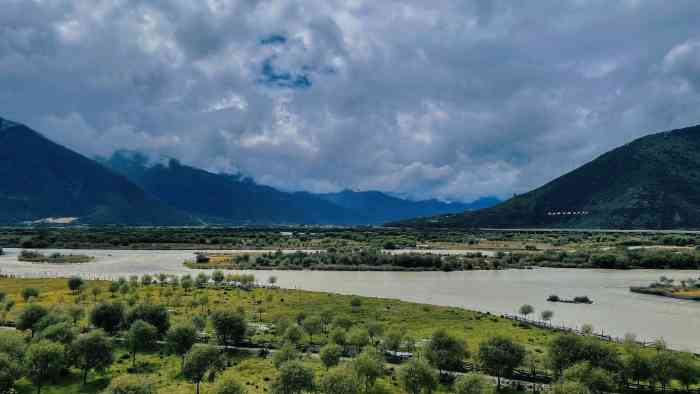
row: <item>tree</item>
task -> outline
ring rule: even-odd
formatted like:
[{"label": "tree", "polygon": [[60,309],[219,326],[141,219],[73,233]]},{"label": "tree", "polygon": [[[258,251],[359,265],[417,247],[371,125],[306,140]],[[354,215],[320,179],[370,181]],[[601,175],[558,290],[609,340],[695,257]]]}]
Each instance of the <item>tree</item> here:
[{"label": "tree", "polygon": [[578,382],[563,382],[561,383],[553,384],[551,392],[553,394],[591,394],[590,390],[584,385]]},{"label": "tree", "polygon": [[36,330],[35,327],[40,320],[45,317],[48,313],[45,308],[37,304],[30,304],[20,313],[16,320],[16,328],[23,331],[26,330],[32,330],[31,335],[34,336]]},{"label": "tree", "polygon": [[601,368],[594,367],[588,362],[581,362],[565,370],[563,375],[564,381],[569,381],[581,383],[593,393],[601,394],[613,390],[614,383],[612,375],[607,371]]},{"label": "tree", "polygon": [[426,363],[420,360],[413,359],[399,369],[398,375],[400,384],[409,394],[432,393],[438,385],[437,372]]},{"label": "tree", "polygon": [[112,346],[104,331],[100,330],[96,330],[78,337],[72,345],[72,353],[76,367],[83,371],[83,384],[86,384],[89,371],[93,370],[101,372],[107,369],[114,362]]},{"label": "tree", "polygon": [[298,361],[291,361],[284,364],[280,367],[278,376],[272,386],[272,392],[276,394],[296,394],[304,392],[311,392],[314,388],[314,373],[312,369],[306,367]]},{"label": "tree", "polygon": [[366,348],[361,354],[352,361],[351,366],[361,383],[367,392],[374,385],[375,381],[383,375],[383,363],[384,361],[382,355],[375,348]]},{"label": "tree", "polygon": [[677,360],[671,352],[667,350],[661,350],[652,356],[651,361],[651,369],[652,373],[651,377],[652,381],[660,384],[663,392],[665,390],[667,385],[671,382],[677,367]]},{"label": "tree", "polygon": [[143,377],[130,375],[121,375],[114,378],[103,394],[156,394],[155,384],[152,382],[144,379]]},{"label": "tree", "polygon": [[135,367],[136,363],[136,354],[139,352],[145,352],[154,349],[156,345],[158,337],[157,329],[152,325],[142,320],[136,320],[130,327],[126,335],[126,346],[132,357],[132,367]]},{"label": "tree", "polygon": [[434,332],[427,346],[426,352],[426,356],[429,363],[440,371],[440,375],[447,371],[459,371],[463,369],[464,363],[464,359],[467,354],[466,346],[463,342],[451,336],[444,330],[441,329]]},{"label": "tree", "polygon": [[545,310],[541,312],[541,319],[545,322],[550,322],[552,319],[554,315],[554,312],[550,310]]},{"label": "tree", "polygon": [[217,383],[212,392],[214,394],[245,394],[246,390],[242,385],[237,382],[233,376],[225,376]]},{"label": "tree", "polygon": [[268,283],[272,286],[274,286],[277,282],[277,277],[275,276],[272,276],[268,277]]},{"label": "tree", "polygon": [[525,318],[527,318],[528,315],[534,312],[534,307],[528,304],[524,304],[526,305],[522,305],[519,309],[519,313]]},{"label": "tree", "polygon": [[0,353],[6,354],[12,358],[17,361],[21,361],[25,353],[26,343],[22,334],[16,331],[8,330],[0,330]]},{"label": "tree", "polygon": [[42,385],[46,382],[57,378],[61,372],[66,367],[65,350],[63,345],[46,340],[39,340],[29,345],[26,352],[25,359],[25,367],[27,376],[37,389],[37,394],[40,394]]},{"label": "tree", "polygon": [[651,363],[649,358],[636,347],[630,349],[624,359],[624,363],[625,375],[635,381],[639,385],[640,381],[649,379],[651,376]]},{"label": "tree", "polygon": [[5,353],[0,353],[0,393],[11,392],[10,390],[14,387],[15,382],[21,378],[23,372],[22,367],[18,360]]},{"label": "tree", "polygon": [[352,347],[354,353],[359,353],[363,348],[369,344],[369,334],[367,329],[363,326],[355,326],[350,329],[347,336],[347,341]]},{"label": "tree", "polygon": [[124,306],[120,303],[100,303],[93,308],[90,313],[90,321],[93,326],[103,329],[106,332],[111,335],[115,334],[122,326],[124,322]]},{"label": "tree", "polygon": [[499,336],[495,336],[480,344],[479,351],[479,358],[482,365],[486,371],[493,375],[497,376],[497,383],[499,390],[501,386],[501,377],[510,375],[524,360],[526,353],[525,349],[520,345],[513,342],[510,338]]},{"label": "tree", "polygon": [[282,347],[275,352],[272,359],[273,365],[277,368],[281,367],[285,363],[290,361],[299,359],[300,355],[294,346],[290,343],[285,343]]},{"label": "tree", "polygon": [[304,333],[301,327],[297,324],[292,324],[285,330],[282,339],[283,342],[292,344],[297,345],[301,342]]},{"label": "tree", "polygon": [[196,393],[199,394],[200,390],[199,386],[205,375],[208,373],[214,374],[224,368],[224,365],[219,352],[215,347],[207,345],[196,345],[187,354],[182,368],[183,376],[195,385]]},{"label": "tree", "polygon": [[73,292],[76,292],[82,289],[85,284],[84,280],[81,277],[75,276],[71,277],[67,280],[67,285],[69,289]]},{"label": "tree", "polygon": [[350,303],[351,306],[353,311],[357,311],[362,305],[362,300],[360,297],[356,297],[356,296],[351,298]]},{"label": "tree", "polygon": [[65,310],[67,315],[71,318],[73,324],[76,325],[78,321],[80,321],[83,317],[85,313],[84,308],[78,305],[73,304],[71,305],[66,306]]},{"label": "tree", "polygon": [[321,333],[323,328],[323,322],[319,316],[313,316],[304,320],[303,324],[304,330],[308,333],[311,344],[313,344],[313,335]]},{"label": "tree", "polygon": [[383,347],[387,350],[398,352],[400,349],[405,335],[403,330],[396,328],[392,328],[394,329],[389,330],[385,336],[382,343]]},{"label": "tree", "polygon": [[24,301],[27,302],[32,298],[37,298],[40,294],[38,289],[34,288],[23,288],[21,292],[21,295]]},{"label": "tree", "polygon": [[184,364],[185,355],[190,351],[193,346],[197,341],[197,329],[191,324],[185,324],[176,325],[170,328],[166,335],[166,344],[169,351],[181,357],[182,361],[182,364]]},{"label": "tree", "polygon": [[215,270],[212,274],[212,280],[218,285],[219,285],[224,281],[225,277],[223,271],[219,270]]},{"label": "tree", "polygon": [[194,286],[194,283],[191,276],[189,275],[184,275],[180,280],[180,284],[183,289],[184,289],[186,293]]},{"label": "tree", "polygon": [[76,338],[77,334],[73,326],[68,322],[65,321],[54,324],[42,329],[39,333],[38,338],[41,339],[46,339],[51,341],[60,343],[67,346],[71,344]]},{"label": "tree", "polygon": [[142,320],[150,324],[155,327],[160,335],[164,335],[168,330],[170,326],[170,318],[168,310],[164,305],[154,304],[140,304],[130,309],[126,315],[126,324],[129,326],[138,320]]},{"label": "tree", "polygon": [[359,394],[360,390],[359,383],[352,370],[346,367],[336,367],[327,372],[321,379],[319,387],[320,394]]},{"label": "tree", "polygon": [[101,293],[101,288],[96,286],[91,289],[91,292],[93,296],[93,302],[95,302],[96,303],[98,298]]},{"label": "tree", "polygon": [[245,335],[247,328],[247,324],[242,314],[230,309],[225,309],[213,312],[210,317],[219,341],[223,345],[229,345],[240,341]]},{"label": "tree", "polygon": [[696,384],[700,381],[700,369],[699,369],[695,359],[690,353],[682,353],[677,355],[676,355],[675,378],[686,388],[686,392],[690,390],[690,386]]},{"label": "tree", "polygon": [[384,333],[384,326],[380,323],[375,320],[371,320],[366,323],[367,330],[370,337],[370,341],[371,341],[374,346],[375,344],[375,339],[382,336]]},{"label": "tree", "polygon": [[334,366],[338,365],[343,354],[343,348],[338,345],[333,343],[329,343],[321,348],[319,353],[321,361],[327,369]]},{"label": "tree", "polygon": [[482,375],[471,373],[469,373],[458,377],[454,384],[453,390],[454,394],[484,394],[490,391],[490,385],[487,379]]},{"label": "tree", "polygon": [[339,345],[344,346],[347,344],[347,334],[345,330],[341,327],[335,327],[330,331],[329,336],[329,338],[331,342]]}]

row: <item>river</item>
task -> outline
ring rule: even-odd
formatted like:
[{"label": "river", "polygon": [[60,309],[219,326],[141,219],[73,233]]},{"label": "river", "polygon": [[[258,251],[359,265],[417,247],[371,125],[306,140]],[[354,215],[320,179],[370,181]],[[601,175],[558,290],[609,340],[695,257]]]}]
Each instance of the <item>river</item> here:
[{"label": "river", "polygon": [[[397,299],[448,306],[455,306],[501,314],[515,314],[521,305],[529,304],[535,307],[537,314],[546,309],[554,311],[553,324],[577,328],[584,324],[592,324],[598,332],[621,337],[627,333],[635,333],[639,340],[649,341],[663,337],[672,348],[700,352],[700,302],[687,301],[633,293],[627,289],[631,286],[646,285],[663,275],[678,279],[700,276],[700,271],[650,270],[632,270],[558,269],[546,268],[527,270],[440,272],[350,272],[328,271],[253,271],[259,281],[264,281],[271,275],[277,276],[280,287]],[[0,257],[0,272],[22,276],[61,276],[80,275],[87,278],[103,278],[110,279],[122,276],[160,273],[177,274],[195,274],[200,271],[188,269],[182,265],[183,260],[193,257],[192,251],[61,250],[62,253],[80,253],[97,257],[93,263],[60,265],[26,263],[17,261],[18,249],[6,249],[6,255]],[[567,298],[586,295],[595,301],[590,305],[556,304],[545,301],[551,293]]]}]

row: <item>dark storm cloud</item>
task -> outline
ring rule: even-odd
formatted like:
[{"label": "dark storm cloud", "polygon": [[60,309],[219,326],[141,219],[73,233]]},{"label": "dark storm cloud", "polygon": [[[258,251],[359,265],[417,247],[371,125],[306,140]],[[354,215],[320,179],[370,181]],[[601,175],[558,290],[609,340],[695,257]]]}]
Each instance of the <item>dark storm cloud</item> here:
[{"label": "dark storm cloud", "polygon": [[214,170],[241,171],[264,183],[295,190],[380,189],[410,196],[468,200],[487,193],[505,196],[535,187],[615,146],[651,132],[700,123],[700,34],[695,19],[700,11],[700,3],[693,1],[580,0],[527,2],[493,1],[328,1],[190,1],[0,0],[0,115],[27,123],[54,139],[88,155],[106,155],[119,148],[134,149]]}]

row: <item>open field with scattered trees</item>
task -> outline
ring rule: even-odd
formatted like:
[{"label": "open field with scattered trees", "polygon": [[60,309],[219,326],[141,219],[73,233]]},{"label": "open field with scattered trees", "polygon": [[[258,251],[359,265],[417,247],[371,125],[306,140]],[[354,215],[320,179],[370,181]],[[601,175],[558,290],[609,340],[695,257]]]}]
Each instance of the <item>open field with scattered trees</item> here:
[{"label": "open field with scattered trees", "polygon": [[211,276],[175,277],[161,275],[125,278],[111,282],[70,279],[0,279],[2,324],[18,329],[0,329],[0,382],[6,392],[11,385],[19,393],[174,393],[305,393],[483,393],[495,390],[500,379],[504,394],[534,389],[562,393],[641,392],[638,387],[692,389],[700,377],[699,361],[691,354],[668,351],[660,341],[654,348],[640,348],[630,335],[624,343],[605,342],[592,336],[567,334],[546,328],[551,315],[524,305],[519,311],[524,318],[534,316],[543,324],[530,324],[464,309],[417,304],[393,300],[279,289],[255,284],[254,276],[225,276],[220,271]]}]

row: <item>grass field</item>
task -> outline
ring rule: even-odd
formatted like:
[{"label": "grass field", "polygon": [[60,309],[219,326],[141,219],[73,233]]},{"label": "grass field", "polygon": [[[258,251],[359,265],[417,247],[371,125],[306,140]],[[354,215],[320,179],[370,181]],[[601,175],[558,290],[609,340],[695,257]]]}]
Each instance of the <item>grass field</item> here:
[{"label": "grass field", "polygon": [[[81,305],[87,313],[97,302],[118,300],[127,303],[142,302],[163,303],[171,310],[171,322],[185,321],[196,315],[223,307],[243,308],[250,323],[271,323],[280,318],[295,318],[301,313],[311,317],[326,309],[332,309],[336,316],[343,316],[355,323],[374,321],[382,323],[385,328],[402,328],[416,343],[418,348],[438,329],[444,329],[465,341],[471,353],[475,355],[481,342],[495,335],[505,335],[524,345],[540,369],[544,368],[547,342],[558,334],[553,331],[519,324],[507,319],[488,314],[451,307],[443,307],[412,303],[389,299],[356,297],[326,293],[277,289],[255,289],[251,291],[215,289],[172,290],[169,286],[151,285],[138,287],[135,292],[124,294],[108,292],[110,282],[90,281],[80,295],[69,290],[65,279],[0,279],[0,290],[18,302],[6,319],[11,320],[27,305],[21,295],[22,289],[30,287],[38,289],[41,295],[32,301],[49,307],[71,304]],[[154,381],[161,393],[176,394],[193,392],[193,385],[185,381],[180,373],[180,358],[155,352],[138,356],[140,367],[139,378]],[[228,356],[229,366],[227,373],[232,373],[253,394],[267,393],[277,373],[270,359],[240,351]],[[118,349],[117,361],[103,376],[92,373],[87,385],[81,385],[79,371],[75,370],[56,385],[46,386],[42,392],[50,394],[97,393],[109,384],[111,377],[126,373],[130,362],[123,349]],[[394,373],[388,373],[376,386],[372,393],[401,393]],[[303,361],[315,370],[318,378],[326,371],[316,356],[307,354]],[[277,338],[271,332],[259,332],[252,336],[252,341],[259,344],[273,341]],[[31,394],[35,390],[27,380],[19,382],[19,393]],[[314,343],[324,343],[327,339],[322,335],[315,335]],[[207,302],[191,305],[193,300],[202,298],[206,294]],[[207,393],[209,383],[203,383],[201,393]],[[351,306],[352,299],[359,300],[360,306]],[[448,393],[447,389],[443,387],[437,392]],[[79,325],[88,325],[84,319]],[[609,342],[608,346],[620,346]]]}]

